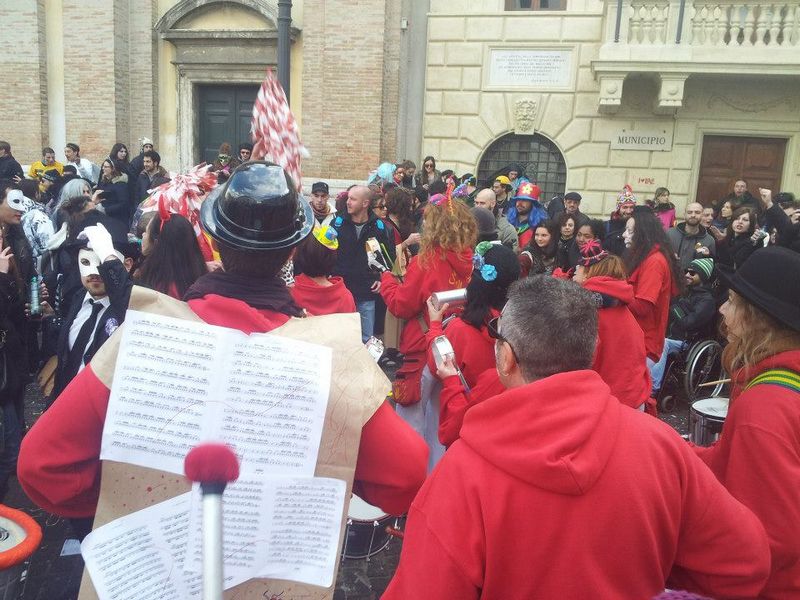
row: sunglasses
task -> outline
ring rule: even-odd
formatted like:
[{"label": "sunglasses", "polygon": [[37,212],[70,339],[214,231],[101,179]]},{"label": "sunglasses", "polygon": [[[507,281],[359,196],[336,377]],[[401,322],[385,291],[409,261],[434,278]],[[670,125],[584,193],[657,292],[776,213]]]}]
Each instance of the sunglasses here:
[{"label": "sunglasses", "polygon": [[508,345],[511,350],[516,362],[519,362],[517,355],[515,350],[511,344],[499,331],[499,325],[500,317],[496,317],[487,322],[487,329],[490,337],[496,340],[504,342]]},{"label": "sunglasses", "polygon": [[691,269],[688,269],[684,272],[687,274],[691,276],[694,276],[699,274],[695,271]]},{"label": "sunglasses", "polygon": [[425,163],[424,166],[425,167],[433,167],[433,164],[429,163]]}]

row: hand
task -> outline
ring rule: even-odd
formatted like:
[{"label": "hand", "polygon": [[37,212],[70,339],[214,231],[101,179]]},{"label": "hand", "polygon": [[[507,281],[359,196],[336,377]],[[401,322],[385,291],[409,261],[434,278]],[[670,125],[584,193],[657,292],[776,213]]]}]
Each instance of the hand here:
[{"label": "hand", "polygon": [[695,253],[704,256],[709,256],[710,252],[709,248],[704,246],[700,246],[699,248],[696,248]]},{"label": "hand", "polygon": [[39,293],[40,303],[49,299],[49,292],[44,282],[45,281],[40,281],[39,286]]},{"label": "hand", "polygon": [[721,241],[725,239],[726,235],[725,233],[720,231],[717,227],[712,225],[709,229],[709,230],[716,241]]},{"label": "hand", "polygon": [[78,235],[78,239],[86,239],[88,242],[88,248],[94,251],[103,263],[110,258],[117,258],[115,253],[111,236],[102,223],[98,223],[97,225],[85,227],[82,232]]},{"label": "hand", "polygon": [[[55,315],[54,309],[50,306],[48,302],[44,301],[40,301],[39,307],[40,311],[37,315],[33,315],[33,319],[47,318],[51,317]],[[26,318],[32,318],[30,311],[30,304],[26,302],[25,307],[25,314]]]},{"label": "hand", "polygon": [[7,273],[9,272],[11,260],[14,256],[11,252],[11,248],[7,247],[0,252],[0,273]]},{"label": "hand", "polygon": [[764,209],[767,210],[772,207],[773,203],[772,198],[772,190],[763,188],[758,188],[761,204]]},{"label": "hand", "polygon": [[206,261],[206,265],[208,272],[213,272],[218,270],[220,271],[224,271],[224,269],[221,261]]},{"label": "hand", "polygon": [[421,235],[415,232],[409,235],[407,239],[402,243],[407,247],[411,245],[417,245],[421,243]]},{"label": "hand", "polygon": [[443,359],[441,366],[438,367],[436,374],[438,378],[442,380],[448,377],[454,376],[458,376],[458,370],[456,366],[454,357],[451,355],[446,355]]},{"label": "hand", "polygon": [[[368,265],[371,269],[380,273],[387,271],[387,268],[378,260],[373,252],[368,252]],[[376,289],[372,291],[377,291]]]},{"label": "hand", "polygon": [[381,285],[381,281],[375,281],[370,288],[370,291],[376,294],[380,292]]},{"label": "hand", "polygon": [[14,183],[19,184],[22,180],[23,178],[18,175],[16,175],[12,177],[12,179]]},{"label": "hand", "polygon": [[431,295],[426,302],[428,310],[429,320],[430,322],[437,321],[441,321],[444,314],[449,307],[449,303],[445,303],[437,308],[437,307]]},{"label": "hand", "polygon": [[750,239],[753,244],[754,245],[758,244],[763,238],[766,234],[761,230],[760,229],[756,229],[754,233],[752,235]]},{"label": "hand", "polygon": [[91,198],[91,202],[96,205],[101,203],[105,199],[100,197],[102,196],[103,192],[104,191],[99,189],[94,191]]}]

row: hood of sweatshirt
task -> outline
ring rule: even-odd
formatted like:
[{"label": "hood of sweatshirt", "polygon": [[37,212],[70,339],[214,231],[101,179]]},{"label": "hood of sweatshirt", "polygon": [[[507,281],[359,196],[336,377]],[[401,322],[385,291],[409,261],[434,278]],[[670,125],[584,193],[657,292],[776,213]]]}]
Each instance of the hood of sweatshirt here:
[{"label": "hood of sweatshirt", "polygon": [[501,470],[532,485],[549,491],[566,495],[582,495],[592,488],[602,473],[613,451],[620,428],[621,410],[630,410],[611,395],[609,388],[595,371],[582,370],[562,373],[507,391],[470,408],[465,416],[461,432],[461,440],[483,458]]},{"label": "hood of sweatshirt", "polygon": [[634,289],[632,285],[625,280],[621,280],[607,276],[596,276],[584,281],[583,287],[590,291],[614,300],[611,302],[607,302],[605,297],[602,307],[606,307],[609,305],[628,304],[634,301]]}]

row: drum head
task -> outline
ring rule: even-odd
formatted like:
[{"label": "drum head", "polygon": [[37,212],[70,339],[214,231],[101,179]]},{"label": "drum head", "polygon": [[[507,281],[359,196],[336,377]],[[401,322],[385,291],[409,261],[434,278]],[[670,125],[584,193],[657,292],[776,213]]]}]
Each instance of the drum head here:
[{"label": "drum head", "polygon": [[26,539],[27,535],[23,527],[8,518],[0,516],[0,552],[5,552],[15,547],[21,543]]},{"label": "drum head", "polygon": [[721,397],[714,397],[697,401],[692,404],[692,408],[695,412],[719,419],[725,419],[727,415],[729,404],[729,399]]},{"label": "drum head", "polygon": [[360,521],[374,521],[379,520],[387,516],[382,510],[369,504],[356,495],[354,494],[351,498],[348,513],[348,517],[353,520]]}]

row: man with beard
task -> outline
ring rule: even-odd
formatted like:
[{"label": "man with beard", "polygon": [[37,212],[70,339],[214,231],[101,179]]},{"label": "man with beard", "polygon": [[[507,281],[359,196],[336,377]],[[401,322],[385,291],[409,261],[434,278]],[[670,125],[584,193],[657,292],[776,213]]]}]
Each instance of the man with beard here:
[{"label": "man with beard", "polygon": [[547,213],[539,202],[540,188],[529,182],[524,182],[517,188],[517,193],[512,199],[514,205],[509,209],[507,216],[509,223],[516,228],[519,247],[524,248],[532,239],[536,226],[547,218]]},{"label": "man with beard", "polygon": [[320,227],[329,225],[335,216],[336,212],[329,203],[329,187],[327,183],[319,181],[312,184],[310,202],[317,225]]},{"label": "man with beard", "polygon": [[681,268],[685,270],[694,259],[713,256],[716,250],[715,240],[701,224],[703,208],[700,203],[694,202],[687,205],[685,213],[685,221],[667,231],[667,236],[671,243],[673,250],[678,256]]}]

